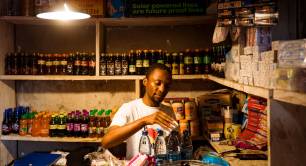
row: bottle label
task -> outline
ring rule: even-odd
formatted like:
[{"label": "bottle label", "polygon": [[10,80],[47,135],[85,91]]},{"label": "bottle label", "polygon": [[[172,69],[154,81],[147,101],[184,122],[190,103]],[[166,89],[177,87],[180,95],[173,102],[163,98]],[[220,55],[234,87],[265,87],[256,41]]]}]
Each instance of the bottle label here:
[{"label": "bottle label", "polygon": [[184,75],[185,74],[184,65],[185,64],[180,64],[179,67],[179,71],[180,75]]},{"label": "bottle label", "polygon": [[75,60],[74,63],[75,66],[80,66],[81,65],[81,61],[79,60]]},{"label": "bottle label", "polygon": [[143,61],[141,60],[136,60],[136,67],[142,67],[143,65]]},{"label": "bottle label", "polygon": [[2,132],[5,133],[9,133],[10,131],[10,129],[8,125],[6,124],[2,124]]},{"label": "bottle label", "polygon": [[166,145],[165,140],[161,139],[157,139],[156,144],[155,142],[156,150],[156,154],[154,155],[158,155],[167,154],[166,147]]},{"label": "bottle label", "polygon": [[150,145],[149,138],[142,136],[141,141],[140,139],[139,153],[146,154],[150,155]]},{"label": "bottle label", "polygon": [[99,136],[103,131],[103,127],[96,127],[96,132]]},{"label": "bottle label", "polygon": [[45,60],[38,60],[37,63],[39,65],[45,65],[46,64]]},{"label": "bottle label", "polygon": [[77,132],[81,130],[81,125],[82,124],[76,123],[74,125],[74,131]]},{"label": "bottle label", "polygon": [[13,131],[18,132],[19,130],[19,124],[18,123],[14,123],[12,126]]},{"label": "bottle label", "polygon": [[179,74],[179,65],[174,63],[172,65],[172,74],[175,75]]},{"label": "bottle label", "polygon": [[52,66],[53,62],[52,64],[52,61],[46,61],[46,66]]},{"label": "bottle label", "polygon": [[74,65],[71,64],[67,65],[67,71],[68,73],[72,73],[73,71],[73,66]]},{"label": "bottle label", "polygon": [[64,66],[67,65],[67,61],[60,61],[60,64]]},{"label": "bottle label", "polygon": [[87,132],[88,130],[88,124],[81,124],[81,131],[83,132]]},{"label": "bottle label", "polygon": [[100,75],[105,75],[107,74],[106,70],[107,72],[107,67],[106,63],[100,63]]},{"label": "bottle label", "polygon": [[164,60],[160,59],[156,61],[158,62],[156,63],[159,63],[164,64]]},{"label": "bottle label", "polygon": [[135,73],[136,71],[136,66],[134,65],[129,65],[129,72],[131,73]]},{"label": "bottle label", "polygon": [[59,61],[53,61],[53,65],[56,66],[60,64]]},{"label": "bottle label", "polygon": [[210,57],[208,56],[204,56],[203,63],[206,64],[210,64]]},{"label": "bottle label", "polygon": [[184,57],[184,64],[193,64],[193,58],[191,56],[188,56]]},{"label": "bottle label", "polygon": [[149,67],[150,65],[150,61],[146,59],[144,60],[143,61],[143,67]]},{"label": "bottle label", "polygon": [[88,61],[81,61],[81,66],[86,67],[88,66]]},{"label": "bottle label", "polygon": [[65,130],[66,129],[66,125],[64,124],[59,124],[61,125],[57,125],[57,129],[61,130]]},{"label": "bottle label", "polygon": [[107,74],[110,75],[114,75],[114,63],[108,63],[107,66]]},{"label": "bottle label", "polygon": [[28,134],[31,134],[32,132],[32,125],[33,127],[32,123],[28,123]]},{"label": "bottle label", "polygon": [[95,61],[89,61],[89,66],[91,67],[95,67]]},{"label": "bottle label", "polygon": [[49,129],[53,130],[58,128],[57,125],[53,124],[49,126]]},{"label": "bottle label", "polygon": [[201,60],[200,57],[194,57],[194,64],[201,64]]},{"label": "bottle label", "polygon": [[73,131],[74,129],[74,124],[72,123],[67,123],[66,126],[66,130],[69,131]]},{"label": "bottle label", "polygon": [[96,127],[94,125],[93,127],[89,127],[89,134],[93,134],[96,133]]}]

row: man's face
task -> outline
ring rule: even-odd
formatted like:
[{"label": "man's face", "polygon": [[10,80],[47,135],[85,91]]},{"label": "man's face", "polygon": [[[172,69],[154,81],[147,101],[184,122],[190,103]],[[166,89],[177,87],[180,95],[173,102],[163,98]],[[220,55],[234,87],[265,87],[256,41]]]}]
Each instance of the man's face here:
[{"label": "man's face", "polygon": [[155,69],[149,76],[149,77],[145,83],[147,96],[155,103],[159,103],[163,101],[169,90],[171,82],[171,78],[168,75],[166,71],[158,69]]}]

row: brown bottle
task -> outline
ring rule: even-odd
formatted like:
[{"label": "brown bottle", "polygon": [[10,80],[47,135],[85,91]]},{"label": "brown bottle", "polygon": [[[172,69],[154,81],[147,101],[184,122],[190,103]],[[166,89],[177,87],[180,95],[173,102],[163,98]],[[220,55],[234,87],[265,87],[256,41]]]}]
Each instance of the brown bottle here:
[{"label": "brown bottle", "polygon": [[60,73],[59,65],[60,66],[59,54],[55,54],[53,55],[52,70],[52,74],[55,75],[59,75]]},{"label": "brown bottle", "polygon": [[193,58],[194,62],[193,60],[194,66],[194,74],[201,74],[202,68],[202,64],[200,55],[200,51],[199,49],[195,49],[195,51],[193,53]]},{"label": "brown bottle", "polygon": [[38,75],[44,75],[45,74],[46,64],[46,60],[44,54],[40,53],[41,54],[38,54],[37,66],[38,70]]},{"label": "brown bottle", "polygon": [[10,75],[12,72],[12,65],[13,55],[11,53],[7,53],[5,59],[5,73],[6,75]]},{"label": "brown bottle", "polygon": [[51,75],[52,73],[52,69],[53,63],[52,58],[52,54],[47,54],[45,55],[46,63],[46,67],[45,74],[47,75]]},{"label": "brown bottle", "polygon": [[67,71],[67,54],[63,54],[61,55],[60,66],[60,74],[62,75],[66,75]]},{"label": "brown bottle", "polygon": [[116,53],[115,56],[114,61],[114,65],[115,75],[121,75],[122,73],[121,55],[118,53]]},{"label": "brown bottle", "polygon": [[38,67],[37,62],[38,64],[37,59],[37,53],[33,53],[31,57],[30,73],[32,75],[37,75],[38,73]]},{"label": "brown bottle", "polygon": [[89,57],[88,62],[88,75],[93,75],[91,76],[95,75],[96,67],[96,59],[95,54],[93,51]]},{"label": "brown bottle", "polygon": [[84,75],[88,75],[88,53],[82,53],[81,60],[81,74]]},{"label": "brown bottle", "polygon": [[194,72],[193,67],[193,59],[192,52],[188,49],[186,49],[185,53],[184,60],[185,74],[192,74],[194,73],[193,70]]}]

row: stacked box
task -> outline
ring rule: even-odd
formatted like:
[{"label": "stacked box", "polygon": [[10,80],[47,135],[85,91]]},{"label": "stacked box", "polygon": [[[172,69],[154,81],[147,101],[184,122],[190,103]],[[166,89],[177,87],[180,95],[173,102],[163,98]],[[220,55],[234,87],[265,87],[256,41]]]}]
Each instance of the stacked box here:
[{"label": "stacked box", "polygon": [[302,40],[297,40],[283,41],[279,42],[279,67],[286,67],[293,68],[297,67],[306,68],[306,40],[304,39],[300,39]]}]

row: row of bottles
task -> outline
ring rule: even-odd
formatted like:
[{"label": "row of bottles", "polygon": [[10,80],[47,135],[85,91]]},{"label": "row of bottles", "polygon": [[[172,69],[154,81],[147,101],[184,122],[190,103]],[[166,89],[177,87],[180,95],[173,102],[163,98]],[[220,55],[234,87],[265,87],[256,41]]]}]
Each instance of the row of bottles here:
[{"label": "row of bottles", "polygon": [[96,62],[95,57],[95,53],[91,53],[91,54],[83,52],[84,53],[75,52],[77,53],[63,54],[49,54],[35,53],[17,52],[12,53],[7,53],[5,60],[5,74],[10,75],[95,75]]},{"label": "row of bottles", "polygon": [[150,143],[150,139],[148,135],[148,131],[145,129],[142,133],[139,144],[139,153],[149,155],[153,155],[156,159],[157,165],[163,164],[163,163],[168,161],[170,162],[180,160],[190,160],[192,159],[193,149],[192,143],[189,132],[188,131],[184,131],[180,139],[180,137],[178,131],[173,130],[170,134],[167,140],[165,140],[165,136],[163,131],[162,130],[158,130],[158,135],[155,140],[153,145]]},{"label": "row of bottles", "polygon": [[222,43],[221,44],[217,44],[213,46],[211,51],[212,55],[211,71],[211,75],[212,74],[216,76],[224,78],[225,76],[224,70],[225,72],[226,56],[227,52],[231,49],[231,46],[230,45],[226,45]]},{"label": "row of bottles", "polygon": [[22,136],[26,135],[39,136],[48,137],[46,136],[55,137],[102,137],[107,130],[111,122],[110,114],[112,110],[102,110],[98,111],[97,109],[91,110],[90,113],[84,109],[82,112],[77,110],[69,113],[63,112],[57,113],[44,111],[42,112],[31,112],[29,107],[25,107],[19,106],[14,109],[12,108],[5,109],[4,114],[4,118],[2,124],[2,135],[7,135],[13,133]]},{"label": "row of bottles", "polygon": [[210,73],[210,68],[211,60],[210,53],[209,49],[197,49],[193,50],[187,49],[185,51],[168,53],[170,52],[159,50],[148,50],[130,50],[129,54],[123,53],[124,54],[115,53],[117,54],[109,53],[101,53],[99,67],[100,65],[100,75],[144,75],[150,66],[155,63],[161,63],[166,65],[171,71],[173,75],[196,74],[206,74]]}]

